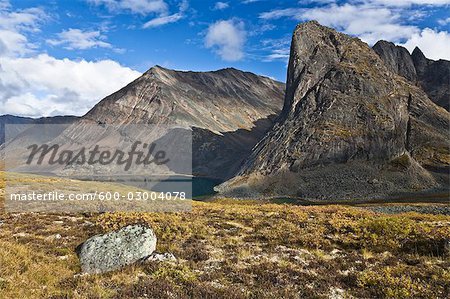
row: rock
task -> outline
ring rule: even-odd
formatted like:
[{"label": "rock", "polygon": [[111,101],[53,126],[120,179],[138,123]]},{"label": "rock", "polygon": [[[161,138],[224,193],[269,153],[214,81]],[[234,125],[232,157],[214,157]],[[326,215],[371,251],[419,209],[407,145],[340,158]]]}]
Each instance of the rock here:
[{"label": "rock", "polygon": [[419,85],[437,105],[441,106],[449,112],[450,106],[450,61],[446,60],[442,60],[435,61],[428,59],[426,64],[420,59],[415,63],[417,64],[416,69],[418,69],[418,83]]},{"label": "rock", "polygon": [[450,256],[450,239],[446,239],[448,240],[445,240],[444,250],[444,254],[447,254],[445,255]]},{"label": "rock", "polygon": [[145,259],[153,253],[156,247],[157,238],[151,228],[145,225],[130,225],[118,230],[102,235],[98,235],[90,238],[77,247],[77,253],[80,260],[82,273],[101,273],[114,270],[119,268]]},{"label": "rock", "polygon": [[54,234],[56,235],[51,235],[46,237],[45,240],[48,241],[58,240],[62,238],[63,237],[59,234]]},{"label": "rock", "polygon": [[171,253],[157,253],[155,252],[145,259],[145,262],[165,262],[176,261],[176,257]]},{"label": "rock", "polygon": [[392,43],[384,41],[380,41],[375,44],[373,48],[390,70],[402,76],[421,87],[435,103],[449,111],[450,107],[450,61],[441,59],[436,61],[426,58],[422,51],[417,46],[411,55],[405,47],[397,46]]},{"label": "rock", "polygon": [[[434,104],[420,88],[391,71],[375,52],[364,42],[313,22],[307,22],[297,26],[292,40],[284,107],[278,121],[272,129],[256,147],[239,172],[237,176],[215,188],[225,196],[289,196],[317,200],[364,199],[388,197],[397,194],[437,188],[449,189],[448,168],[450,141],[448,137],[450,114]],[[379,180],[379,184],[370,183],[375,176]]]},{"label": "rock", "polygon": [[380,56],[385,63],[388,68],[393,72],[398,74],[404,77],[413,82],[417,81],[417,76],[415,67],[412,59],[410,54],[406,48],[398,46],[390,42],[384,41],[378,41],[373,47],[374,51]]},{"label": "rock", "polygon": [[[98,123],[113,124],[120,122],[136,124],[174,124],[192,127],[192,173],[197,176],[215,178],[224,180],[234,176],[241,164],[255,146],[272,126],[274,118],[280,113],[283,103],[285,85],[268,78],[231,68],[208,72],[188,72],[171,70],[158,66],[154,66],[137,79],[122,89],[105,98],[83,117],[83,121],[94,121]],[[81,131],[84,126],[79,125]]]},{"label": "rock", "polygon": [[21,238],[31,236],[27,233],[21,232],[20,233],[16,233],[11,236],[15,237],[19,237]]}]

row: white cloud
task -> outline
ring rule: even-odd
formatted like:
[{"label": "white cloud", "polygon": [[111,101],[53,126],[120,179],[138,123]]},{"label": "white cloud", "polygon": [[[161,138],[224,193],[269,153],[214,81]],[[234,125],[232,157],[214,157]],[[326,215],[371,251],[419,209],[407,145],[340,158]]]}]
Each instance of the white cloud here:
[{"label": "white cloud", "polygon": [[438,20],[438,23],[443,26],[448,25],[446,24],[450,24],[450,17],[449,17],[445,19],[442,19]]},{"label": "white cloud", "polygon": [[[28,35],[38,31],[41,22],[45,20],[46,14],[40,9],[31,9],[15,11],[8,5],[0,5],[0,114],[12,114],[31,117],[65,114],[72,114],[81,115],[86,112],[103,97],[117,90],[139,76],[140,73],[123,66],[111,60],[92,61],[63,59],[58,59],[45,54],[37,54],[38,50],[37,45],[29,42]],[[76,40],[78,47],[92,46],[88,43],[80,43]],[[76,44],[73,40],[69,44]]]},{"label": "white cloud", "polygon": [[182,18],[183,17],[180,13],[176,13],[176,14],[165,16],[155,18],[147,22],[143,25],[143,28],[149,28],[158,27],[167,24],[176,22]]},{"label": "white cloud", "polygon": [[290,52],[290,46],[291,40],[290,36],[286,36],[286,37],[278,39],[266,39],[261,41],[262,46],[262,50],[266,51],[270,53],[263,58],[263,61],[270,62],[275,60],[279,60],[284,61],[287,63],[289,58]]},{"label": "white cloud", "polygon": [[[450,0],[355,0],[350,3],[340,5],[332,4],[311,8],[288,8],[269,11],[260,14],[259,18],[267,20],[285,18],[289,18],[299,21],[316,20],[323,25],[331,27],[348,34],[359,37],[364,41],[371,45],[382,39],[406,45],[408,49],[412,50],[415,46],[419,46],[426,56],[433,59],[446,58],[450,57],[450,42],[448,38],[450,33],[446,31],[437,32],[431,29],[426,29],[422,30],[418,27],[414,25],[408,25],[410,20],[425,17],[421,8],[416,8],[412,5],[426,5],[438,7],[450,4]],[[439,21],[442,26],[450,22],[450,18]],[[272,53],[270,57],[278,57],[277,53]]]},{"label": "white cloud", "polygon": [[248,4],[262,1],[264,0],[243,0],[242,3],[244,4]]},{"label": "white cloud", "polygon": [[393,7],[397,6],[401,7],[402,6],[421,5],[440,6],[450,4],[450,0],[368,0],[364,2],[375,4],[380,4]]},{"label": "white cloud", "polygon": [[271,11],[260,13],[259,18],[268,20],[271,19],[277,19],[285,17],[295,17],[300,16],[304,9],[296,8],[288,8],[284,9],[276,9]]},{"label": "white cloud", "polygon": [[34,51],[35,45],[29,42],[25,34],[28,33],[38,32],[39,25],[49,18],[42,9],[34,8],[19,10],[12,12],[10,10],[10,6],[8,2],[0,2],[0,56],[7,56],[24,55]]},{"label": "white cloud", "polygon": [[221,10],[225,9],[229,7],[229,4],[226,2],[216,2],[214,6],[214,10]]},{"label": "white cloud", "polygon": [[64,45],[66,49],[81,49],[81,50],[98,47],[111,48],[111,44],[104,41],[106,37],[101,34],[100,31],[83,31],[79,29],[74,29],[70,28],[61,32],[57,34],[58,39],[48,39],[47,42],[52,45]]},{"label": "white cloud", "polygon": [[259,18],[266,19],[278,19],[284,17],[290,17],[299,21],[316,20],[323,25],[332,27],[351,35],[357,36],[368,43],[373,44],[381,39],[394,40],[396,41],[408,38],[419,31],[416,27],[401,24],[401,14],[388,8],[363,4],[364,5],[353,5],[349,4],[339,5],[333,4],[328,6],[308,9],[292,9],[275,10],[261,14]]},{"label": "white cloud", "polygon": [[184,17],[184,13],[188,8],[188,0],[184,0],[180,2],[179,7],[179,12],[171,15],[162,14],[162,15],[144,23],[143,28],[152,28],[161,26],[166,24],[173,23],[178,21]]},{"label": "white cloud", "polygon": [[244,23],[242,21],[232,20],[222,20],[214,23],[209,26],[205,39],[205,46],[208,48],[213,48],[222,59],[228,61],[236,61],[242,59],[244,56],[243,48],[246,41],[247,34],[244,27]]},{"label": "white cloud", "polygon": [[268,61],[268,62],[276,60],[281,60],[286,61],[289,59],[290,51],[289,49],[274,49],[271,54],[267,55],[264,61]]},{"label": "white cloud", "polygon": [[[46,54],[41,54],[35,57],[25,58],[4,58],[1,63],[0,78],[0,100],[4,104],[0,110],[0,114],[16,114],[30,116],[44,116],[60,114],[70,114],[81,115],[85,113],[97,103],[102,98],[119,89],[138,77],[140,73],[125,67],[111,60],[103,60],[95,62],[82,60],[76,61],[65,59],[57,59]],[[28,107],[33,107],[31,111]]]},{"label": "white cloud", "polygon": [[404,46],[410,51],[412,52],[415,47],[418,46],[428,58],[436,60],[441,59],[445,59],[450,60],[450,33],[445,31],[438,32],[430,28],[426,28],[419,33],[413,34],[406,43],[402,44]]},{"label": "white cloud", "polygon": [[166,13],[168,9],[167,3],[163,0],[87,0],[88,2],[98,6],[105,6],[111,11],[119,12],[124,11],[128,11],[135,14],[139,14],[146,15],[150,13]]}]

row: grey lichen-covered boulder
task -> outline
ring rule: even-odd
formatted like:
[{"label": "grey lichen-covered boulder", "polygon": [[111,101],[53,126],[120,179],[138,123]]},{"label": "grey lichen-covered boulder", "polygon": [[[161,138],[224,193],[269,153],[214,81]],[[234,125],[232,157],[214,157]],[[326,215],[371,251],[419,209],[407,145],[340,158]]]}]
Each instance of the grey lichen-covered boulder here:
[{"label": "grey lichen-covered boulder", "polygon": [[119,230],[107,233],[103,235],[97,235],[90,238],[77,247],[78,256],[80,260],[82,272],[91,274],[107,272],[143,260],[151,255],[155,251],[157,239],[152,229],[145,225],[138,224],[124,227]]}]

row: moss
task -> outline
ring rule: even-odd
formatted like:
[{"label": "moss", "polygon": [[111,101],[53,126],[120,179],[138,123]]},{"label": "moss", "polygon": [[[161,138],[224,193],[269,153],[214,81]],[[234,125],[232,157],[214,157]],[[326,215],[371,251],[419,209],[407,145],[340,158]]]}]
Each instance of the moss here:
[{"label": "moss", "polygon": [[411,164],[411,162],[410,157],[406,154],[404,154],[400,156],[395,158],[390,161],[390,165],[395,169],[400,170],[405,170],[409,168]]}]

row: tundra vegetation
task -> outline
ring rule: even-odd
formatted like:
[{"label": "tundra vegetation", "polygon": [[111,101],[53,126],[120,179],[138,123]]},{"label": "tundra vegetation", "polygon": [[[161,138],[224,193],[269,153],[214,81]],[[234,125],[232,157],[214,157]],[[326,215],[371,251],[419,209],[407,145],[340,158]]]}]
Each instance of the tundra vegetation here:
[{"label": "tundra vegetation", "polygon": [[[168,213],[110,213],[92,214],[8,213],[4,210],[2,194],[0,216],[0,298],[264,298],[448,298],[450,294],[450,263],[448,243],[450,238],[450,216],[413,213],[391,214],[376,213],[361,206],[336,205],[302,206],[289,203],[248,200],[217,199],[210,202],[194,202],[192,212]],[[136,223],[148,223],[158,236],[157,252],[172,252],[177,258],[176,262],[138,264],[100,275],[80,275],[80,267],[75,251],[76,246],[91,236]],[[42,185],[55,183],[54,179],[39,177],[35,183]],[[31,176],[26,183],[33,183]]]}]

